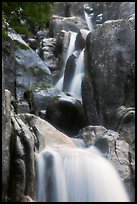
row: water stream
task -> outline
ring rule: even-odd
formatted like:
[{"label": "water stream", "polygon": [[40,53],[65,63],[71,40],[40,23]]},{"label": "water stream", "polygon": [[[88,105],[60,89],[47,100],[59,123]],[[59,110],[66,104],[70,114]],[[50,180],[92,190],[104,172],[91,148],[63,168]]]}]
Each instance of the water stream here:
[{"label": "water stream", "polygon": [[112,165],[107,159],[103,158],[99,151],[95,147],[85,148],[77,148],[60,147],[54,148],[48,147],[43,151],[37,155],[37,201],[40,202],[129,202],[128,197],[120,178],[118,173]]},{"label": "water stream", "polygon": [[76,65],[75,71],[72,79],[71,84],[70,82],[69,92],[71,92],[77,96],[77,97],[81,97],[81,85],[82,79],[84,75],[84,70],[85,72],[84,67],[84,50],[86,49],[83,49],[80,54],[77,60]]},{"label": "water stream", "polygon": [[55,89],[56,88],[62,91],[64,78],[64,73],[66,66],[67,61],[68,59],[72,54],[75,48],[75,42],[77,33],[75,32],[69,31],[70,38],[69,43],[69,45],[67,51],[66,57],[64,63],[63,70],[62,68],[62,73],[59,79],[55,85]]}]

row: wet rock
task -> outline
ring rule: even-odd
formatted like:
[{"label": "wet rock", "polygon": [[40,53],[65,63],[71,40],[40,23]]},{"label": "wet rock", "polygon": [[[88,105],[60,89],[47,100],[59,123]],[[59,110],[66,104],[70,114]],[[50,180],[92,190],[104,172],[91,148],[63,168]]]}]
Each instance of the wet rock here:
[{"label": "wet rock", "polygon": [[102,155],[104,155],[113,165],[117,170],[126,188],[129,193],[130,201],[133,202],[135,201],[135,188],[134,184],[135,180],[135,154],[132,150],[129,145],[118,132],[113,131],[109,129],[107,129],[102,126],[86,126],[88,127],[84,128],[79,132],[78,137],[84,140],[86,146],[94,145],[95,146],[101,151]]},{"label": "wet rock", "polygon": [[69,90],[70,82],[72,79],[75,71],[76,65],[76,56],[73,54],[68,58],[64,74],[63,90],[64,91],[65,91]]},{"label": "wet rock", "polygon": [[80,29],[80,30],[77,35],[75,45],[75,49],[78,50],[82,50],[85,46],[86,38],[90,31],[85,29]]}]

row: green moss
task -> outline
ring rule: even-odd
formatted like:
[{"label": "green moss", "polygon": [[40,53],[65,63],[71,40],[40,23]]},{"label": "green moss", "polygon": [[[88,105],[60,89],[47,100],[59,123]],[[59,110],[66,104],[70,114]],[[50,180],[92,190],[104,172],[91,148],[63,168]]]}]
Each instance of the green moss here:
[{"label": "green moss", "polygon": [[52,101],[53,99],[53,102],[57,103],[59,100],[60,96],[56,96],[54,97],[53,97]]},{"label": "green moss", "polygon": [[24,49],[22,50],[26,50],[30,49],[30,48],[26,46],[26,45],[22,43],[17,40],[13,40],[12,42],[13,42],[14,47]]},{"label": "green moss", "polygon": [[44,77],[42,76],[45,76],[45,74],[44,70],[40,69],[36,66],[34,67],[32,67],[32,71],[33,75],[39,77],[40,79]]},{"label": "green moss", "polygon": [[50,84],[41,84],[37,86],[35,86],[35,89],[39,89],[37,88],[43,89],[47,89],[52,87],[52,85]]}]

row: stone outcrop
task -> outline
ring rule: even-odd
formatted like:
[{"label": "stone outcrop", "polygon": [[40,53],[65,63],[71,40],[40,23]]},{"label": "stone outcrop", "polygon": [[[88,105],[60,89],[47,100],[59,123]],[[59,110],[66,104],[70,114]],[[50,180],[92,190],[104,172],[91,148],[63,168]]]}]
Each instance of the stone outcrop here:
[{"label": "stone outcrop", "polygon": [[20,35],[13,33],[9,33],[7,37],[8,40],[4,41],[3,46],[3,59],[5,78],[5,87],[9,90],[10,90],[13,96],[18,100],[24,99],[23,98],[24,91],[32,87],[42,84],[52,83],[52,79],[50,70],[40,58],[37,53],[28,46],[22,39]]},{"label": "stone outcrop", "polygon": [[[129,107],[134,105],[135,97],[134,74],[135,46],[135,34],[132,23],[128,20],[116,20],[114,21],[107,21],[101,25],[98,25],[94,31],[88,35],[86,42],[85,56],[86,68],[86,73],[90,85],[91,83],[91,90],[88,96],[84,90],[87,89],[84,82],[82,87],[83,97],[83,103],[87,109],[86,113],[89,111],[88,102],[85,102],[92,98],[94,102],[92,105],[92,110],[96,108],[99,120],[98,124],[101,124],[107,127],[112,128],[115,120],[114,116],[114,112],[119,106],[124,105]],[[93,120],[89,117],[89,121]]]},{"label": "stone outcrop", "polygon": [[130,201],[133,202],[135,201],[135,186],[134,188],[135,180],[135,156],[134,152],[130,147],[129,145],[120,134],[117,133],[102,126],[88,126],[79,131],[78,138],[79,138],[83,139],[87,147],[92,146],[96,146],[107,159],[111,161],[111,162],[117,170],[118,171],[121,178],[124,183],[128,193],[129,193]]}]

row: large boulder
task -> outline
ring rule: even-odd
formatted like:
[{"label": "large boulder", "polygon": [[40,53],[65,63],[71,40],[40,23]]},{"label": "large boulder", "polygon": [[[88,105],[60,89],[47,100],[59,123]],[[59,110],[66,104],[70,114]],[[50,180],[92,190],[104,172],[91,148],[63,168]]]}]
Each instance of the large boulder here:
[{"label": "large boulder", "polygon": [[3,59],[5,78],[5,87],[9,90],[10,90],[13,96],[18,100],[22,99],[24,94],[25,90],[31,87],[36,86],[40,84],[52,83],[52,79],[50,70],[40,58],[37,53],[28,46],[22,39],[20,35],[18,34],[12,33],[8,33],[7,38],[8,39],[4,39],[3,48]]},{"label": "large boulder", "polygon": [[95,146],[101,151],[102,155],[108,159],[113,165],[117,170],[121,178],[121,179],[124,183],[131,202],[135,202],[135,185],[134,187],[135,181],[135,154],[130,147],[128,143],[124,140],[122,136],[115,132],[102,126],[88,126],[79,131],[78,138],[79,138],[83,139],[87,147],[91,148],[89,147]]},{"label": "large boulder", "polygon": [[25,93],[26,97],[29,97],[25,99],[29,101],[30,101],[31,108],[31,112],[32,112],[36,115],[38,115],[41,110],[46,110],[48,105],[52,102],[53,98],[55,98],[59,96],[60,94],[61,96],[61,91],[60,91],[57,89],[53,87],[47,87],[49,86],[45,87],[47,86],[43,87],[45,86],[41,87],[40,89],[40,87],[30,91],[26,92]]},{"label": "large boulder", "polygon": [[[92,98],[94,98],[95,103],[92,104],[93,108],[90,110],[96,109],[98,114],[99,122],[98,124],[103,124],[104,126],[113,128],[112,122],[112,118],[115,123],[115,117],[113,118],[114,112],[120,105],[125,105],[129,107],[135,105],[135,87],[134,82],[135,78],[134,76],[135,72],[134,68],[135,52],[135,32],[133,28],[133,24],[128,20],[117,20],[113,21],[107,21],[101,25],[98,25],[94,31],[88,35],[86,42],[85,55],[86,69],[86,73],[89,77],[88,78],[90,84],[91,82],[91,92],[88,96],[85,91],[88,88],[83,86],[83,100],[87,100],[82,102],[85,104],[85,110],[86,108],[86,103]],[[86,112],[90,111],[88,107]],[[89,120],[92,121],[92,118]],[[92,93],[93,97],[91,95]]]},{"label": "large boulder", "polygon": [[22,120],[25,124],[27,126],[28,126],[35,135],[36,139],[36,143],[35,145],[37,149],[36,153],[37,152],[41,152],[45,147],[51,146],[50,147],[54,146],[58,146],[65,145],[68,147],[75,147],[75,143],[66,135],[58,130],[49,123],[48,122],[44,120],[39,117],[32,114],[27,113],[25,114],[20,114],[18,115]]},{"label": "large boulder", "polygon": [[46,120],[47,120],[56,127],[70,136],[74,137],[78,132],[78,131],[86,125],[86,121],[85,118],[81,101],[74,97],[65,95],[67,96],[62,96],[53,98],[52,103],[48,105],[46,113]]},{"label": "large boulder", "polygon": [[70,31],[77,32],[81,29],[84,28],[82,29],[87,29],[87,25],[85,21],[86,20],[84,20],[79,17],[74,17],[76,16],[70,17],[65,17],[57,16],[53,16],[50,21],[49,26],[49,37],[57,37],[59,33],[61,30]]}]

